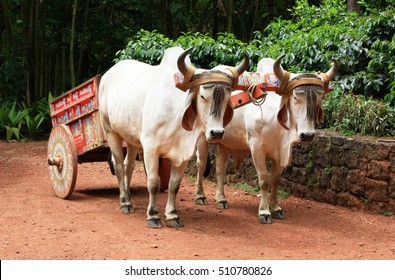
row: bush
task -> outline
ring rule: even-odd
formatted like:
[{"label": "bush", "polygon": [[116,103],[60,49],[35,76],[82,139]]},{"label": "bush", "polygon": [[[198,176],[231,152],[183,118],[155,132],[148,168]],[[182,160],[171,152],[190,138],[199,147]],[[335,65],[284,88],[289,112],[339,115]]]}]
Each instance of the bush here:
[{"label": "bush", "polygon": [[44,132],[50,131],[52,125],[51,122],[49,107],[49,102],[52,98],[51,93],[48,98],[45,98],[35,103],[33,107],[28,107],[23,104],[18,104],[16,101],[3,103],[0,109],[0,136],[8,141],[14,140],[23,141],[35,139],[41,135]]},{"label": "bush", "polygon": [[329,128],[341,132],[346,135],[353,135],[357,133],[376,136],[395,136],[395,108],[386,103],[374,99],[370,97],[367,98],[361,95],[344,94],[339,89],[334,91],[326,96],[323,103],[324,115],[324,120],[320,127],[325,128]]},{"label": "bush", "polygon": [[[324,69],[329,66],[330,59],[334,57],[338,59],[340,67],[337,79],[343,91],[389,100],[394,105],[393,100],[395,83],[393,58],[395,54],[394,42],[395,16],[394,18],[395,8],[389,5],[385,11],[368,10],[365,14],[361,15],[346,12],[346,3],[342,0],[323,0],[321,6],[317,7],[308,5],[307,0],[298,0],[293,10],[293,21],[286,21],[280,20],[273,22],[261,33],[257,33],[257,38],[261,43],[261,48],[267,48],[269,56],[274,57],[281,53],[286,53],[289,58],[284,60],[284,64],[291,66],[302,71],[315,71]],[[386,97],[387,93],[392,96]]]}]

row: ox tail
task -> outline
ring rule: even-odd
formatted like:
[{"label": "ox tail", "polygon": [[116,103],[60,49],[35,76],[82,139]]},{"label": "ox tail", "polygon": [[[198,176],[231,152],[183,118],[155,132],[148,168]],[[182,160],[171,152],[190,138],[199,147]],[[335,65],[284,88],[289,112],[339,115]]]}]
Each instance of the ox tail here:
[{"label": "ox tail", "polygon": [[107,159],[110,169],[112,175],[116,175],[115,172],[114,163],[112,157],[112,153],[113,152],[109,151],[108,160]]}]

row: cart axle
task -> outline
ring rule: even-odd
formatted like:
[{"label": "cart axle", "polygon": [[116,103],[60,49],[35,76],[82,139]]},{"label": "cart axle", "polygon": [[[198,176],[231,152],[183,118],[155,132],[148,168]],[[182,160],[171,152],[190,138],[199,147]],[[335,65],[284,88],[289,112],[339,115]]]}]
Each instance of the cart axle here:
[{"label": "cart axle", "polygon": [[55,156],[55,157],[51,159],[52,158],[48,158],[48,165],[53,166],[57,166],[59,170],[61,170],[63,165],[63,161],[61,157],[62,156]]}]

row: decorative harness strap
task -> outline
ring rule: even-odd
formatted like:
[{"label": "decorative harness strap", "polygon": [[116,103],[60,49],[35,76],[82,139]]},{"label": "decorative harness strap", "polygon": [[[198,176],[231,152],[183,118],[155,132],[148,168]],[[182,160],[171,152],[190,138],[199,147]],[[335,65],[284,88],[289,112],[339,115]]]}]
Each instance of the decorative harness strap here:
[{"label": "decorative harness strap", "polygon": [[180,72],[176,73],[174,77],[175,79],[176,87],[185,92],[189,89],[205,84],[210,83],[220,83],[225,84],[233,88],[237,85],[238,81],[238,74],[236,69],[231,67],[227,68],[233,75],[234,79],[229,75],[225,73],[217,72],[211,72],[209,71],[198,74],[194,74],[195,68],[191,66],[187,68],[187,73],[184,77]]},{"label": "decorative harness strap", "polygon": [[[296,77],[289,81],[290,75],[289,71],[285,71],[285,73],[280,85],[279,89],[275,92],[278,94],[282,96],[284,94],[289,94],[293,91],[292,90],[299,86],[304,85],[315,85],[319,86],[324,89],[325,92],[328,92],[332,89],[329,89],[329,82],[324,82],[328,80],[328,76],[324,73],[310,74],[306,74],[302,76]],[[320,76],[323,80],[319,79]]]}]

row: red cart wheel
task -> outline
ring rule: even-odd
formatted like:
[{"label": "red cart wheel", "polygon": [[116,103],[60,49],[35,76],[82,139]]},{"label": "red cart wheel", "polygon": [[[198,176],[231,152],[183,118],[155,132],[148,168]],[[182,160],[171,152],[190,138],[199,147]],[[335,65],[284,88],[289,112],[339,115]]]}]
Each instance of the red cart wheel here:
[{"label": "red cart wheel", "polygon": [[48,160],[50,175],[50,179],[54,192],[57,197],[66,199],[71,195],[74,189],[76,181],[78,164],[77,159],[77,154],[72,133],[66,125],[62,124],[53,128],[48,141]]}]

